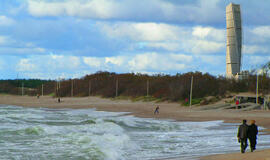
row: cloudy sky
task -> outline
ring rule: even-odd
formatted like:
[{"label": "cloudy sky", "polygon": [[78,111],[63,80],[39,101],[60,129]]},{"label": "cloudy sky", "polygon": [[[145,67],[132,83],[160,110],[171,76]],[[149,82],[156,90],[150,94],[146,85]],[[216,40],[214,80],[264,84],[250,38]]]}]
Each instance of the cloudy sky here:
[{"label": "cloudy sky", "polygon": [[225,75],[226,37],[225,6],[232,2],[241,4],[243,25],[243,64],[242,69],[247,70],[257,67],[270,60],[270,0],[264,0],[188,0],[0,0],[0,79],[14,78],[41,78],[45,79],[58,77],[67,78],[79,77],[98,71],[107,71],[121,73],[133,72],[147,73],[151,74],[158,73],[172,74],[193,71],[209,72],[214,75]]}]

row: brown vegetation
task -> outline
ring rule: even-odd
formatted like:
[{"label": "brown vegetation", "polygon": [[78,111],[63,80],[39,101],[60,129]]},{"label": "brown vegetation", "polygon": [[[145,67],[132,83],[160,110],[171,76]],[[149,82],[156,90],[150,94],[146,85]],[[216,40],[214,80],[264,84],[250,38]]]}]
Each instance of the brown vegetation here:
[{"label": "brown vegetation", "polygon": [[[149,81],[149,96],[160,99],[170,101],[176,101],[183,100],[189,97],[191,81],[191,77],[194,76],[193,95],[194,98],[203,98],[209,96],[220,97],[224,97],[227,92],[256,92],[256,76],[251,74],[248,79],[237,81],[233,79],[229,80],[222,77],[217,77],[207,74],[209,73],[204,74],[200,72],[180,74],[177,74],[173,76],[169,75],[155,75],[151,76],[144,74],[135,74],[131,73],[125,74],[118,74],[106,72],[98,72],[92,75],[88,75],[80,79],[68,80],[61,81],[61,87],[59,91],[59,96],[66,97],[72,95],[72,80],[73,82],[73,96],[100,96],[110,98],[116,96],[116,87],[118,81],[118,96],[135,97],[147,96],[147,81]],[[265,75],[260,77],[259,81],[259,91],[264,94],[268,94],[270,91],[270,78]]]},{"label": "brown vegetation", "polygon": [[[117,96],[134,98],[137,97],[146,97],[150,99],[158,99],[162,101],[184,101],[189,98],[191,81],[191,77],[194,76],[193,89],[193,98],[196,103],[206,104],[224,97],[229,93],[250,92],[256,93],[256,75],[251,73],[247,79],[238,81],[233,79],[227,79],[223,77],[219,77],[213,76],[207,73],[204,74],[200,72],[191,72],[183,74],[169,75],[158,74],[150,76],[146,74],[135,74],[133,73],[119,74],[107,72],[99,72],[77,79],[62,80],[62,82],[37,80],[4,80],[0,81],[0,93],[17,94],[21,94],[22,89],[21,84],[24,83],[24,93],[28,95],[34,95],[41,94],[42,90],[42,83],[44,87],[44,95],[51,94],[55,96],[66,97],[75,96],[73,97],[96,96],[100,96],[108,98],[113,98]],[[270,79],[267,75],[269,70],[266,66],[262,75],[259,76],[259,92],[264,95],[270,93]],[[147,96],[147,82],[149,82],[149,91]],[[204,98],[210,96],[214,97],[210,100]],[[57,86],[61,88],[57,90]]]}]

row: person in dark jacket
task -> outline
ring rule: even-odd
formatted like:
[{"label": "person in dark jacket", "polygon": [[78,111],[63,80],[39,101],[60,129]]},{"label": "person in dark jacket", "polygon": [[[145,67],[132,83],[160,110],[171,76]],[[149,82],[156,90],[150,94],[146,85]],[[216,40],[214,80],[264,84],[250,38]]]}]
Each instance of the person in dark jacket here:
[{"label": "person in dark jacket", "polygon": [[240,142],[241,144],[241,153],[245,153],[245,151],[247,147],[248,143],[247,145],[248,133],[249,126],[246,124],[246,121],[244,118],[243,122],[244,123],[240,125],[238,129],[238,133],[237,135],[239,144]]},{"label": "person in dark jacket", "polygon": [[157,106],[154,112],[154,114],[159,114],[159,106]]},{"label": "person in dark jacket", "polygon": [[255,126],[255,120],[251,120],[251,125],[249,126],[248,133],[248,140],[249,138],[251,152],[253,152],[256,148],[256,143],[257,145],[256,139],[257,141],[258,128],[256,124]]}]

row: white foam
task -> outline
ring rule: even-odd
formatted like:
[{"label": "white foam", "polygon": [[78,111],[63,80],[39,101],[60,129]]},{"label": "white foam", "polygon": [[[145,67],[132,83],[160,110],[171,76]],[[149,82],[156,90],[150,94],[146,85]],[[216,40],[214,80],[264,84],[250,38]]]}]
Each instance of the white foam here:
[{"label": "white foam", "polygon": [[[0,143],[0,159],[10,159],[15,157],[18,159],[34,159],[39,155],[43,159],[74,159],[93,159],[116,160],[153,159],[161,158],[178,157],[191,158],[189,157],[228,152],[239,152],[239,145],[236,139],[237,125],[233,124],[225,124],[221,121],[199,122],[178,122],[171,120],[157,120],[149,118],[139,118],[132,116],[127,116],[122,113],[98,112],[93,109],[74,110],[70,109],[57,110],[33,109],[3,107],[0,109],[0,113],[8,113],[6,114],[0,114],[0,118],[5,120],[0,122],[0,132],[1,136]],[[259,135],[258,149],[261,147],[269,147],[270,136],[266,135]],[[18,131],[23,131],[29,128],[31,134],[14,134]],[[87,121],[92,123],[85,123]]]}]

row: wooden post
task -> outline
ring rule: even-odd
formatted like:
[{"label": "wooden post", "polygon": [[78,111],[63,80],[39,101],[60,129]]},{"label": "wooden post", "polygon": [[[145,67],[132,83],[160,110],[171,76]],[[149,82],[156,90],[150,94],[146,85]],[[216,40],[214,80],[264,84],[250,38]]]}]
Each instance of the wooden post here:
[{"label": "wooden post", "polygon": [[55,87],[55,95],[57,98],[58,94],[58,82],[56,80]]},{"label": "wooden post", "polygon": [[18,90],[17,94],[20,95],[20,89],[19,85],[18,72],[17,75],[17,84],[16,88],[17,86],[17,92]]},{"label": "wooden post", "polygon": [[[79,93],[78,92],[77,90],[79,89],[76,90],[76,86],[75,86],[76,82],[75,78],[72,82],[73,84],[73,97],[75,94],[75,93]],[[75,91],[77,92],[74,93],[74,89],[75,88]]]},{"label": "wooden post", "polygon": [[191,82],[190,95],[190,108],[192,105],[192,97],[193,83],[193,75],[191,78]]},{"label": "wooden post", "polygon": [[44,84],[42,84],[42,96],[44,96]]},{"label": "wooden post", "polygon": [[266,110],[266,106],[267,102],[266,104],[267,100],[267,97],[264,97],[264,99],[263,110]]},{"label": "wooden post", "polygon": [[74,86],[73,85],[73,80],[71,78],[71,97],[73,97],[73,90]]},{"label": "wooden post", "polygon": [[258,93],[259,83],[258,85],[259,81],[258,83],[259,79],[259,76],[257,72],[257,79],[256,92],[256,104],[258,104]]},{"label": "wooden post", "polygon": [[269,110],[270,97],[269,95],[267,98],[267,105],[266,108],[267,106],[266,110]]},{"label": "wooden post", "polygon": [[61,86],[60,81],[59,79],[58,86],[58,97],[60,97],[60,84]]},{"label": "wooden post", "polygon": [[117,98],[118,95],[118,77],[116,80],[116,93],[115,94]]},{"label": "wooden post", "polygon": [[24,83],[22,81],[22,96],[24,96]]}]

